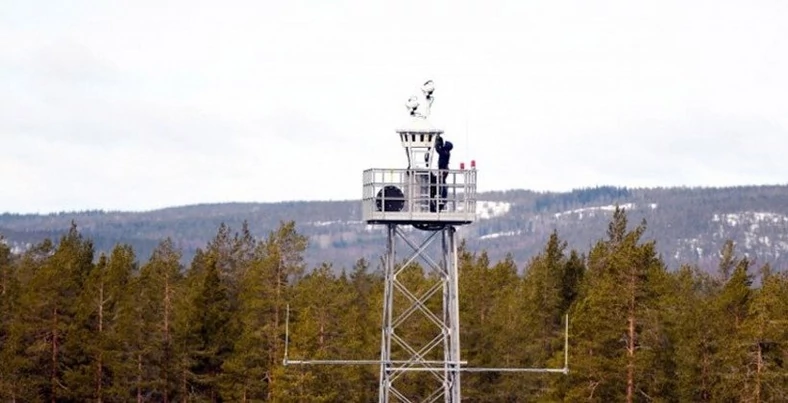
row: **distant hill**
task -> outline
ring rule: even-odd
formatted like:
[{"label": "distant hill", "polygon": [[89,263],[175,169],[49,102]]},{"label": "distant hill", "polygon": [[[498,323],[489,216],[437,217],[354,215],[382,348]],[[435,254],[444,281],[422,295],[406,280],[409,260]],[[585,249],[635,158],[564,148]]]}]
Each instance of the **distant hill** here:
[{"label": "distant hill", "polygon": [[[788,267],[788,185],[715,188],[667,188],[633,189],[613,187],[597,187],[564,192],[540,192],[517,190],[483,193],[479,194],[478,219],[474,224],[460,228],[458,232],[472,250],[486,250],[494,261],[510,253],[521,266],[544,246],[554,228],[570,247],[585,253],[595,241],[605,236],[610,216],[616,204],[627,209],[630,222],[633,226],[645,218],[648,228],[644,238],[657,240],[658,249],[670,267],[675,268],[684,263],[698,264],[706,270],[715,266],[718,252],[727,238],[736,242],[738,252],[746,254],[760,264],[768,262],[779,268]],[[299,231],[311,240],[306,257],[311,266],[330,261],[337,269],[350,266],[362,256],[375,263],[383,251],[385,234],[382,228],[368,226],[361,222],[361,202],[355,200],[269,203],[232,203],[195,205],[144,212],[117,212],[93,211],[36,215],[0,214],[0,231],[15,250],[19,251],[48,237],[56,241],[69,227],[73,219],[83,234],[93,239],[98,251],[107,251],[118,243],[130,243],[144,262],[158,242],[169,236],[183,250],[185,263],[215,235],[220,224],[224,223],[238,231],[245,220],[254,235],[264,237],[283,221],[295,220]]]}]

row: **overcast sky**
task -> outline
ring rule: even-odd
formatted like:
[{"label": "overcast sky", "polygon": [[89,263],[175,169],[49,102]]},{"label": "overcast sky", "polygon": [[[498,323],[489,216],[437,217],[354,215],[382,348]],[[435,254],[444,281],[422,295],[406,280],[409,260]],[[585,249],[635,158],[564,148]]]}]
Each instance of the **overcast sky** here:
[{"label": "overcast sky", "polygon": [[607,184],[634,187],[788,183],[788,1],[553,1],[346,1],[203,1],[195,0],[73,1],[0,0],[0,212],[49,212],[93,209],[145,210],[169,206],[212,202],[350,199],[361,198],[361,172],[369,167],[405,167],[406,160],[394,129],[407,117],[404,103],[427,78],[436,81],[432,120],[455,145],[451,165],[477,160],[480,190],[526,189],[561,190]]}]

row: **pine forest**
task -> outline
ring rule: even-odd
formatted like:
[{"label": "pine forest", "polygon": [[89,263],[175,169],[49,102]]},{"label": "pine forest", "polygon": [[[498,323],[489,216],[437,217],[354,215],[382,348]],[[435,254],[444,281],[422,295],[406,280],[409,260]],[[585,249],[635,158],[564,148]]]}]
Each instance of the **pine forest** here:
[{"label": "pine forest", "polygon": [[[18,255],[0,240],[0,402],[376,402],[379,366],[284,366],[285,324],[289,320],[289,356],[293,358],[366,360],[379,358],[383,281],[380,262],[359,259],[353,267],[339,270],[327,262],[308,268],[303,256],[309,241],[291,222],[283,222],[265,237],[255,238],[246,222],[239,229],[220,224],[214,238],[198,251],[186,266],[172,240],[163,239],[149,256],[138,256],[130,245],[118,244],[108,253],[97,253],[92,241],[75,224],[58,239],[44,240]],[[606,230],[588,250],[570,250],[558,231],[548,236],[540,253],[518,268],[511,256],[492,262],[485,250],[471,251],[463,242],[459,249],[461,359],[476,367],[562,367],[564,362],[564,317],[569,316],[569,373],[462,373],[462,394],[467,402],[589,401],[594,402],[788,402],[788,273],[782,268],[754,264],[729,240],[719,252],[717,272],[709,273],[693,266],[667,267],[653,240],[645,239],[646,222],[630,223],[625,210],[616,208]],[[435,273],[413,264],[405,279],[414,288],[427,287]],[[409,396],[419,396],[428,385],[422,376],[402,388]],[[429,331],[430,322],[414,322],[412,332]]]}]

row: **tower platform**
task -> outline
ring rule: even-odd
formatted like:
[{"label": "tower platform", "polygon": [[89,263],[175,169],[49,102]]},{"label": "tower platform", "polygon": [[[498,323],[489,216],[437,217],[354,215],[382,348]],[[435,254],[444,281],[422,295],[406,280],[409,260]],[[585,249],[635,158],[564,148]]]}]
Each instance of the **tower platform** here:
[{"label": "tower platform", "polygon": [[394,169],[374,168],[363,171],[362,219],[368,224],[428,224],[463,225],[472,223],[476,217],[476,204],[477,200],[476,185],[477,169],[455,169],[443,170],[422,168],[412,169]]}]

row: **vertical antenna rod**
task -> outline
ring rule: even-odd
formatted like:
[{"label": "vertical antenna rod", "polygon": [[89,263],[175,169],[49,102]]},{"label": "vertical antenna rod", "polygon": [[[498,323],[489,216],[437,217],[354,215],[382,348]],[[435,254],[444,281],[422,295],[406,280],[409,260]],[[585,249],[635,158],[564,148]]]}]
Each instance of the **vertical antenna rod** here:
[{"label": "vertical antenna rod", "polygon": [[289,302],[286,306],[286,323],[285,330],[286,332],[285,339],[284,354],[283,365],[287,366],[288,364],[288,355],[289,333],[289,325],[290,307]]},{"label": "vertical antenna rod", "polygon": [[564,374],[568,374],[568,335],[569,323],[568,314],[566,314],[565,317],[565,346],[564,369]]}]

